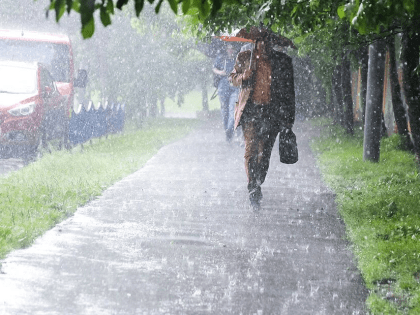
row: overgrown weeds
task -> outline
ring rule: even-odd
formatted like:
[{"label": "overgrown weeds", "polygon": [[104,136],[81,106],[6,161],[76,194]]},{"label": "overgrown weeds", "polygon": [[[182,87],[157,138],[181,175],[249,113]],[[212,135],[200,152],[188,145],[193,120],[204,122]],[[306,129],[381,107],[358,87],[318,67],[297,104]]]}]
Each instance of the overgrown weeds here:
[{"label": "overgrown weeds", "polygon": [[370,293],[367,304],[372,314],[420,314],[420,178],[414,155],[401,150],[402,141],[397,134],[381,140],[380,163],[363,162],[363,135],[361,130],[357,130],[354,136],[347,135],[342,128],[329,124],[327,120],[317,121],[323,130],[322,135],[314,145],[320,167],[326,182],[338,194],[336,199],[340,214],[345,222],[348,236],[352,243],[359,267]]}]

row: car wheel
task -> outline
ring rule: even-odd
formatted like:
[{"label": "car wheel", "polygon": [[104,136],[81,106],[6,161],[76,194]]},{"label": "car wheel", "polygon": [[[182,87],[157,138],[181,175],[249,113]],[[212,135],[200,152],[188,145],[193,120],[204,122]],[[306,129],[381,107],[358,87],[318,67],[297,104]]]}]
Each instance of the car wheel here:
[{"label": "car wheel", "polygon": [[12,153],[12,151],[10,147],[6,146],[0,145],[0,158],[3,159],[7,159],[11,157]]}]

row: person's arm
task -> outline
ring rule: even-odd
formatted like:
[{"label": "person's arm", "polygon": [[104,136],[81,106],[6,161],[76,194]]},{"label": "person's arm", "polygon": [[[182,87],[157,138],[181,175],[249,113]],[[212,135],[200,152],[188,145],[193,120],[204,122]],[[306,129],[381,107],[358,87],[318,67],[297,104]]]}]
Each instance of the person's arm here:
[{"label": "person's arm", "polygon": [[224,71],[226,70],[219,70],[218,68],[214,67],[213,68],[213,72],[218,75],[222,76],[226,76],[228,74]]},{"label": "person's arm", "polygon": [[[225,70],[225,67],[223,67],[224,59],[221,55],[218,55],[216,58],[215,62],[214,62],[212,70],[214,74],[221,76],[227,76],[227,74]],[[223,69],[220,69],[221,68]]]},{"label": "person's arm", "polygon": [[240,86],[247,81],[252,77],[253,72],[249,67],[249,61],[250,55],[251,55],[249,51],[246,51],[239,54],[238,55],[235,62],[234,68],[230,75],[229,76],[229,80],[232,84],[234,86],[238,87]]}]

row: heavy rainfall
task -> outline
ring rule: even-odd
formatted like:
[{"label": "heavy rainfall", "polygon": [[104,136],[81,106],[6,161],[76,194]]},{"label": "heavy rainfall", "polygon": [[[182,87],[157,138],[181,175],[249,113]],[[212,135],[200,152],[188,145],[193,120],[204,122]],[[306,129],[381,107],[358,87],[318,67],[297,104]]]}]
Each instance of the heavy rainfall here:
[{"label": "heavy rainfall", "polygon": [[419,164],[420,143],[419,12],[416,1],[361,2],[273,1],[156,1],[0,0],[0,314],[420,314],[420,205]]}]

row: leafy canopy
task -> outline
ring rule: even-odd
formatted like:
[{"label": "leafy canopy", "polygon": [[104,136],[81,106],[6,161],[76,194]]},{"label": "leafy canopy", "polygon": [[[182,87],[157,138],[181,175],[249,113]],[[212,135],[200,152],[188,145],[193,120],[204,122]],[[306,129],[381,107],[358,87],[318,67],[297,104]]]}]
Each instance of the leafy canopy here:
[{"label": "leafy canopy", "polygon": [[[131,3],[138,18],[144,8],[145,0],[50,0],[49,10],[54,10],[57,23],[66,11],[69,15],[73,10],[81,15],[82,32],[83,38],[91,38],[95,31],[94,13],[98,10],[101,23],[105,26],[111,25],[112,21],[111,16],[114,15],[116,9],[122,10],[123,7]],[[181,13],[196,16],[200,19],[204,19],[209,16],[214,16],[222,6],[223,2],[228,3],[233,3],[240,4],[239,0],[151,0],[146,0],[151,4],[155,5],[155,12],[159,13],[163,3],[167,2],[172,10],[176,14]]]},{"label": "leafy canopy", "polygon": [[[420,5],[418,0],[283,0],[276,1],[253,0],[146,0],[155,7],[155,12],[159,13],[163,3],[167,2],[174,13],[188,16],[193,25],[200,26],[200,31],[216,33],[222,31],[231,31],[235,28],[254,25],[261,23],[271,27],[273,31],[286,31],[292,29],[303,35],[307,33],[313,33],[338,19],[346,21],[360,34],[365,35],[373,33],[378,33],[383,29],[409,23],[420,16]],[[116,8],[120,10],[125,6],[133,5],[134,12],[138,17],[144,8],[145,0],[50,0],[49,10],[54,10],[57,22],[66,12],[75,11],[81,15],[82,32],[83,38],[90,38],[95,32],[94,13],[98,10],[101,23],[105,26],[110,25]]]}]

